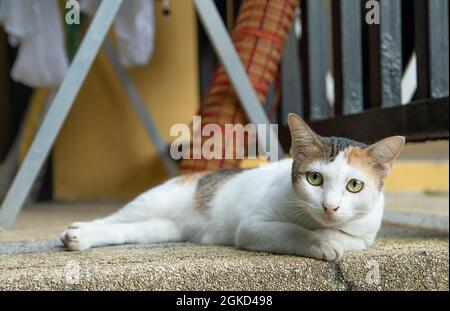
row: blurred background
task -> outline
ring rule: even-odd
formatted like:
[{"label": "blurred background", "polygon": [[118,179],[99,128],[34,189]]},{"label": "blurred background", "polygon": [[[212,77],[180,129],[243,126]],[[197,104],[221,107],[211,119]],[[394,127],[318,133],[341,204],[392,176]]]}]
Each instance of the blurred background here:
[{"label": "blurred background", "polygon": [[[280,141],[286,152],[289,147],[289,134],[286,127],[286,114],[293,111],[304,116],[320,134],[350,137],[369,143],[389,135],[407,135],[408,143],[386,183],[386,191],[396,193],[408,193],[407,199],[417,194],[448,199],[448,5],[447,1],[381,1],[379,15],[382,24],[368,24],[366,18],[372,8],[371,1],[307,1],[297,2],[284,28],[285,34],[272,76],[265,81],[264,90],[257,93],[270,122],[279,124]],[[169,178],[158,152],[135,111],[126,92],[105,52],[101,49],[88,73],[33,190],[32,201],[45,202],[123,202]],[[166,1],[154,0],[152,4],[153,51],[146,62],[127,67],[130,77],[167,148],[174,138],[169,135],[171,126],[176,123],[189,124],[205,103],[214,74],[220,63],[195,9],[194,2],[181,0]],[[0,31],[0,164],[4,178],[0,198],[4,197],[15,173],[24,159],[44,115],[49,96],[58,86],[33,86],[11,76],[22,46],[12,43],[5,25],[7,20],[4,16]],[[69,25],[63,21],[67,10],[64,1],[56,1],[59,10],[65,52],[70,62],[90,24],[88,10],[81,10],[81,24]],[[224,24],[235,43],[236,37],[233,33],[241,5],[246,1],[224,0],[215,2]],[[5,174],[8,154],[15,158],[11,174]],[[231,164],[246,167],[257,165],[258,160]],[[264,40],[264,35],[253,35],[247,31],[247,43],[256,38]],[[110,30],[109,37],[117,43],[117,28]],[[7,1],[3,0],[3,11]]]}]

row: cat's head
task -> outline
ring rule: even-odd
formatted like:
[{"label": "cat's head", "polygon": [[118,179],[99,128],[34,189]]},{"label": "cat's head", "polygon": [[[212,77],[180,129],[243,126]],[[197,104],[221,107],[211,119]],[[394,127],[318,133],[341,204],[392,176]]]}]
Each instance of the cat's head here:
[{"label": "cat's head", "polygon": [[368,146],[349,139],[334,137],[321,137],[316,133],[298,116],[291,113],[288,117],[288,122],[291,133],[291,148],[290,152],[293,159],[292,172],[292,181],[294,189],[304,207],[313,218],[323,225],[330,226],[341,224],[361,216],[369,212],[377,201],[382,191],[384,180],[389,174],[394,161],[404,146],[405,138],[401,136],[394,136],[386,138]]}]

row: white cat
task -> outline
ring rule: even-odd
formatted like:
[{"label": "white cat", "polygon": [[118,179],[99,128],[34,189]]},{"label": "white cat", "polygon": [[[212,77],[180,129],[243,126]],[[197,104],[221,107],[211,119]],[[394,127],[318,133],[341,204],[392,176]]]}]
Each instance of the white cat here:
[{"label": "white cat", "polygon": [[232,245],[243,249],[304,256],[333,261],[339,259],[345,251],[360,251],[370,246],[374,240],[381,223],[384,205],[383,181],[390,171],[391,165],[404,146],[405,138],[400,136],[389,137],[369,146],[345,138],[321,137],[311,130],[301,118],[294,114],[289,114],[288,121],[292,138],[291,154],[292,158],[273,163],[265,167],[246,170],[237,169],[200,173],[175,178],[142,194],[113,215],[95,221],[74,223],[61,234],[61,239],[69,250],[83,250],[97,246],[130,243],[150,243],[176,241],[189,241],[202,244]]}]

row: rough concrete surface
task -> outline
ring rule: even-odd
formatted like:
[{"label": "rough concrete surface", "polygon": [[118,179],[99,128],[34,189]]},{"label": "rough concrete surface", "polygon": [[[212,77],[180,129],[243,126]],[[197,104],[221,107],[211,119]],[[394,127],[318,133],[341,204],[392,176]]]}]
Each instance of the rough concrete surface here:
[{"label": "rough concrete surface", "polygon": [[[218,246],[202,246],[185,243],[116,246],[92,249],[84,252],[67,252],[57,238],[57,233],[72,221],[92,219],[105,215],[118,208],[117,205],[44,205],[23,211],[13,231],[0,231],[0,290],[449,290],[448,275],[449,270],[448,229],[420,227],[420,220],[417,226],[385,222],[375,245],[365,252],[345,254],[339,262],[329,262],[293,256],[253,252]],[[438,208],[432,213],[448,219],[448,204],[446,212]]]},{"label": "rough concrete surface", "polygon": [[348,253],[338,262],[332,263],[294,256],[268,254],[236,250],[230,247],[201,246],[184,243],[138,246],[128,246],[99,248],[81,252],[67,252],[55,241],[47,241],[48,248],[30,252],[0,255],[0,289],[5,290],[199,290],[448,290],[448,240],[439,238],[411,239],[402,239],[381,239],[368,251],[361,253]]}]

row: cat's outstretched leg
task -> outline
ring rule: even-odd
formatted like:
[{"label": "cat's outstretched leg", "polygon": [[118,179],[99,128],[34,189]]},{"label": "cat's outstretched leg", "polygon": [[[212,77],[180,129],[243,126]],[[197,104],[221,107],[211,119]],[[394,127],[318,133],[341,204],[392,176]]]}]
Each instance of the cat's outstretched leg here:
[{"label": "cat's outstretched leg", "polygon": [[135,243],[143,244],[148,243],[155,243],[175,241],[181,241],[182,237],[181,230],[177,227],[173,221],[161,218],[155,218],[146,221],[135,223],[114,223],[86,222],[74,223],[66,230],[61,235],[61,239],[64,244],[69,250],[78,251],[85,250],[92,247],[118,244]]},{"label": "cat's outstretched leg", "polygon": [[180,191],[179,187],[174,187],[169,183],[165,183],[142,194],[111,215],[100,219],[95,220],[91,223],[115,224],[116,223],[133,223],[142,222],[154,218],[167,218],[171,215],[176,214],[178,210],[182,207],[184,202],[188,203],[189,199],[192,195],[187,191]]},{"label": "cat's outstretched leg", "polygon": [[[149,206],[141,196],[126,205],[116,212],[106,217],[87,222],[74,222],[65,230],[60,235],[60,239],[65,246],[72,250],[81,250],[86,249],[92,246],[91,237],[92,236],[98,235],[100,239],[103,235],[107,236],[106,231],[117,230],[118,227],[123,228],[128,228],[125,230],[131,230],[126,226],[118,226],[116,225],[135,224],[146,221],[156,216],[154,213],[148,213]],[[114,242],[108,242],[101,245],[114,244],[122,244],[119,242]]]},{"label": "cat's outstretched leg", "polygon": [[175,226],[174,219],[180,218],[184,210],[190,210],[193,193],[195,189],[195,184],[178,184],[172,180],[148,191],[142,194],[119,210],[115,213],[106,217],[89,222],[75,222],[59,235],[61,240],[70,250],[81,250],[95,246],[130,243],[141,243],[175,241],[179,241],[181,238],[180,228]]}]

